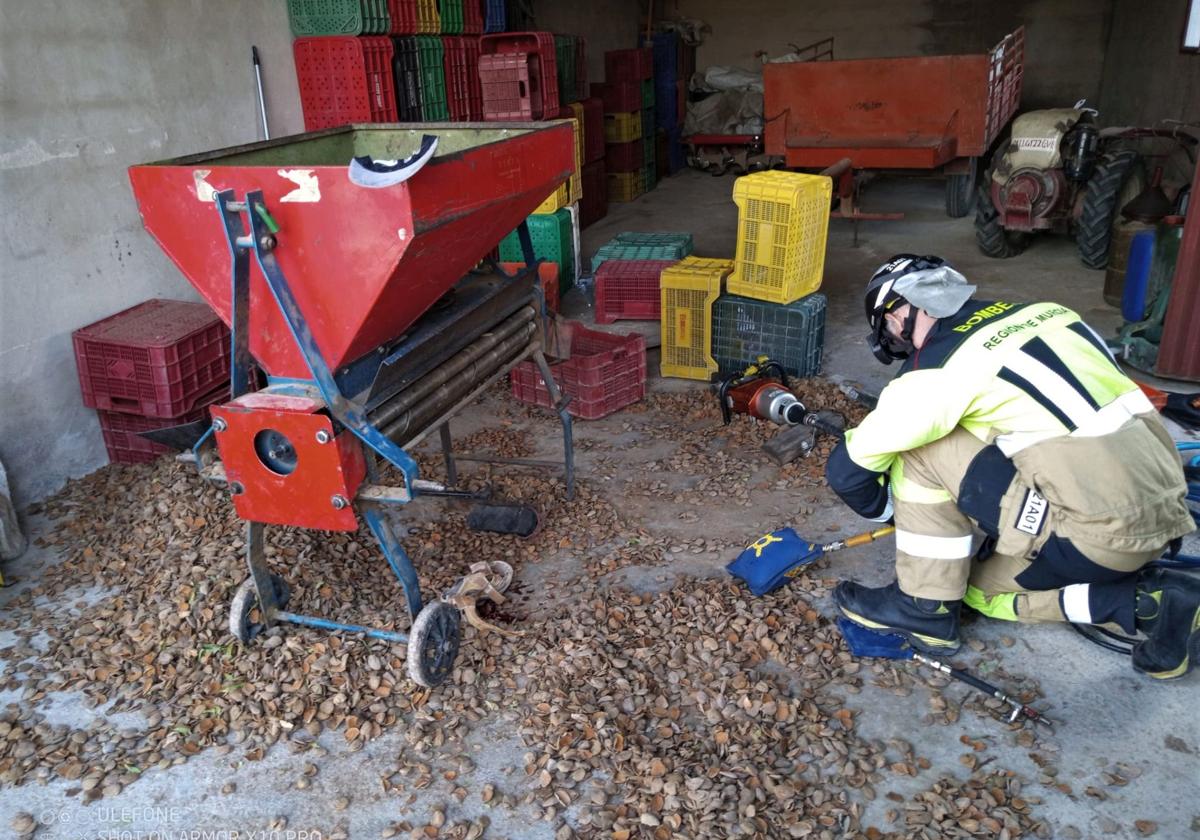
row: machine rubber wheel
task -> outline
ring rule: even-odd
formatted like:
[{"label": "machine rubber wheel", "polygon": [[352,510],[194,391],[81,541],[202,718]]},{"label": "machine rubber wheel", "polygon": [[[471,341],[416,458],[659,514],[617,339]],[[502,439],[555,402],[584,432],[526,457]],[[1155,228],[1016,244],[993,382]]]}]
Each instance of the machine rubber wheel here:
[{"label": "machine rubber wheel", "polygon": [[[248,577],[238,587],[231,602],[230,609],[229,628],[232,635],[244,644],[250,643],[265,627],[264,623],[251,621],[251,612],[259,607],[259,603],[253,577]],[[279,575],[271,574],[271,579],[277,603],[281,608],[285,607],[290,597],[290,590],[286,582]]]},{"label": "machine rubber wheel", "polygon": [[969,173],[957,174],[951,174],[946,177],[945,190],[945,211],[948,216],[954,218],[964,217],[970,213],[978,194],[977,187],[977,174],[978,158],[971,158]]},{"label": "machine rubber wheel", "polygon": [[1029,238],[1028,234],[1006,230],[1001,224],[1000,215],[994,206],[988,184],[979,186],[975,210],[975,234],[980,251],[987,256],[1000,259],[1013,257],[1019,254],[1027,247]]},{"label": "machine rubber wheel", "polygon": [[436,687],[450,675],[458,652],[461,636],[461,615],[458,609],[445,601],[439,600],[426,605],[417,616],[410,630],[406,660],[408,674],[413,681],[426,688]]},{"label": "machine rubber wheel", "polygon": [[1080,216],[1075,229],[1075,238],[1081,261],[1086,266],[1093,269],[1106,269],[1108,261],[1114,218],[1118,210],[1118,202],[1126,181],[1134,170],[1138,157],[1137,152],[1130,150],[1119,150],[1103,154],[1087,184]]}]

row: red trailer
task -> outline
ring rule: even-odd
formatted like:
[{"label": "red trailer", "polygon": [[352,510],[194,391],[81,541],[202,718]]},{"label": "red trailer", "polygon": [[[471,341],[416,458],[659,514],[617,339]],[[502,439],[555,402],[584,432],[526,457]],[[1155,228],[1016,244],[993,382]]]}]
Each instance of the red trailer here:
[{"label": "red trailer", "polygon": [[840,215],[852,218],[897,218],[896,214],[863,214],[854,209],[854,170],[939,171],[947,176],[946,210],[950,216],[964,216],[970,209],[980,158],[986,155],[1019,106],[1023,72],[1024,32],[1020,27],[985,54],[857,60],[818,61],[766,64],[764,70],[765,151],[783,157],[788,168],[821,169],[849,157],[852,168],[839,183]]}]

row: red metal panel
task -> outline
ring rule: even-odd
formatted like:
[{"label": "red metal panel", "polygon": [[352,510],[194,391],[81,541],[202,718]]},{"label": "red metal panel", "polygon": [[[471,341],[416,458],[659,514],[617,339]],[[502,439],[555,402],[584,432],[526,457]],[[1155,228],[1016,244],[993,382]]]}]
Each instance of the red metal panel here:
[{"label": "red metal panel", "polygon": [[[296,136],[208,154],[130,168],[130,179],[147,230],[225,322],[230,322],[230,252],[212,197],[214,190],[233,189],[238,197],[259,188],[281,229],[275,253],[325,361],[333,370],[396,338],[543,201],[574,170],[574,139],[570,123],[495,125],[513,131],[501,140],[484,134],[478,145],[436,157],[410,181],[383,189],[360,188],[345,176],[357,135],[378,130],[375,147],[382,148],[389,132],[404,136],[405,130],[363,127]],[[257,267],[251,263],[250,351],[269,374],[306,378],[310,375]],[[345,160],[328,166],[328,150],[319,164],[312,165],[316,137],[327,143],[345,140]],[[437,132],[444,140],[459,131],[474,139],[478,130],[438,127]],[[253,162],[255,149],[267,154],[271,164]]]},{"label": "red metal panel", "polygon": [[953,159],[956,146],[952,143],[911,148],[899,147],[876,148],[851,146],[811,147],[787,148],[785,158],[787,166],[793,168],[822,168],[830,166],[844,158],[849,158],[854,169],[928,169],[937,167]]},{"label": "red metal panel", "polygon": [[[769,64],[764,67],[765,112],[773,117],[766,122],[764,138],[766,153],[786,156],[792,166],[825,166],[847,155],[856,168],[932,168],[955,156],[980,156],[1019,105],[1023,56],[1023,32],[1019,29],[990,54]],[[804,153],[813,148],[820,150],[809,157]]]},{"label": "red metal panel", "polygon": [[1193,198],[1185,223],[1172,284],[1170,301],[1164,324],[1164,329],[1156,365],[1156,374],[1166,377],[1194,380],[1200,380],[1200,213],[1195,204],[1195,198],[1200,192],[1200,161],[1194,174],[1191,194]]},{"label": "red metal panel", "polygon": [[[225,422],[226,428],[214,435],[230,486],[240,485],[243,491],[232,495],[238,517],[251,521],[318,529],[352,531],[358,529],[352,501],[367,472],[361,443],[348,431],[335,438],[331,418],[319,412],[325,404],[308,398],[254,393],[212,409],[212,416]],[[264,430],[273,430],[285,436],[296,452],[296,467],[290,474],[283,475],[266,466],[255,451],[255,437]],[[348,502],[339,508],[334,505],[335,495]],[[316,436],[323,431],[329,441],[321,444]]]}]

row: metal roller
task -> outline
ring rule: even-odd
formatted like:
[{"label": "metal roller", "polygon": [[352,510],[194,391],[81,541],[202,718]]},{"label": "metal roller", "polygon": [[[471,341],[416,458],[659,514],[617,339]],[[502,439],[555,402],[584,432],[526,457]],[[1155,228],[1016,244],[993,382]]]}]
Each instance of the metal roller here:
[{"label": "metal roller", "polygon": [[534,328],[535,309],[528,306],[519,310],[490,332],[482,336],[474,343],[465,348],[370,414],[370,420],[377,427],[384,428],[407,411],[417,405],[433,391],[451,378],[457,376],[486,353],[519,332],[526,335]]},{"label": "metal roller", "polygon": [[536,332],[536,325],[528,321],[522,329],[520,325],[514,334],[482,351],[475,346],[465,351],[445,366],[439,368],[419,382],[412,391],[420,390],[421,398],[408,399],[409,391],[402,396],[408,407],[387,424],[376,424],[386,436],[394,440],[406,440],[420,431],[420,421],[428,421],[442,413],[457,400],[463,398],[497,370],[525,352],[530,346]]}]

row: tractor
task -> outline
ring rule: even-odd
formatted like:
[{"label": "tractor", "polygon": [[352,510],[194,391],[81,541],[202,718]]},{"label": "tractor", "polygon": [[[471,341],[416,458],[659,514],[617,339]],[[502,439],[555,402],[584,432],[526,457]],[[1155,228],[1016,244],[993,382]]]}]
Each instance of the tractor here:
[{"label": "tractor", "polygon": [[975,230],[979,248],[987,257],[1009,258],[1022,252],[1036,231],[1051,231],[1074,236],[1082,263],[1092,269],[1104,269],[1107,265],[1114,220],[1120,207],[1139,193],[1143,180],[1141,157],[1128,141],[1140,131],[1101,131],[1095,120],[1097,112],[1080,102],[1073,108],[1041,110],[1020,115],[1014,120],[1007,145],[1002,143],[994,164],[981,188],[976,207]]}]

